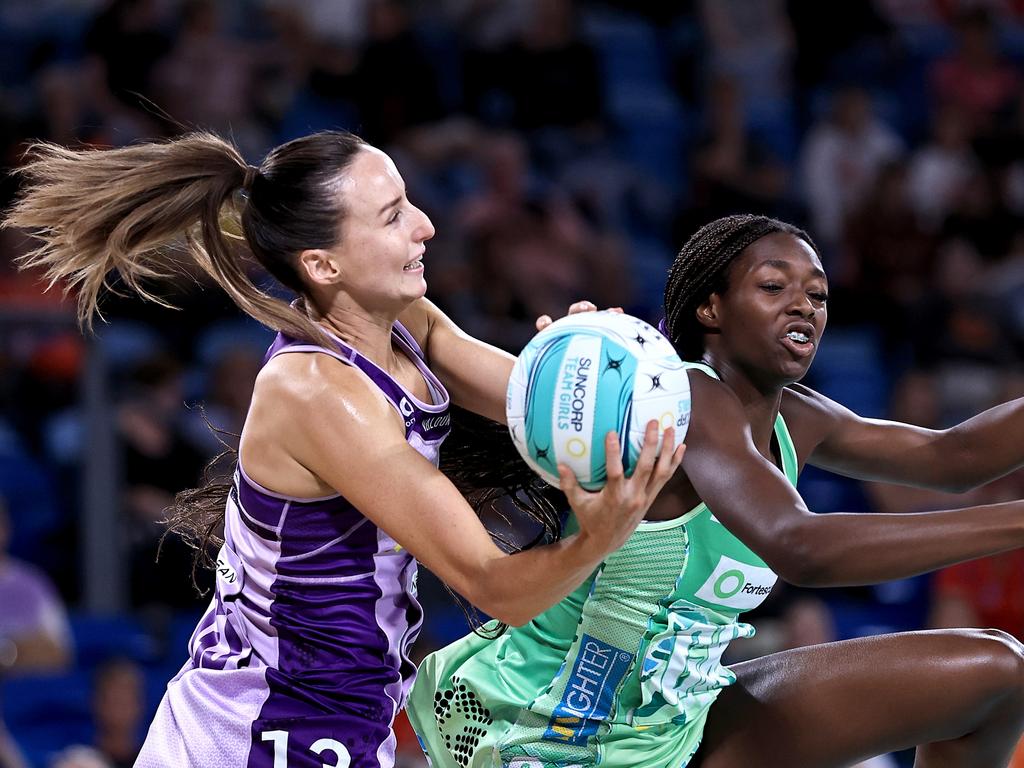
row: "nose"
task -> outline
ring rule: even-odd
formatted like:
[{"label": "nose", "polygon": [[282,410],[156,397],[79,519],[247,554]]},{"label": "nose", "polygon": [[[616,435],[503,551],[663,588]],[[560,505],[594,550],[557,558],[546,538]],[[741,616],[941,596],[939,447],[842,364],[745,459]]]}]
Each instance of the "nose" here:
[{"label": "nose", "polygon": [[814,303],[810,296],[802,291],[795,295],[788,308],[787,313],[795,316],[799,316],[811,321],[816,315],[818,308]]},{"label": "nose", "polygon": [[419,216],[420,220],[414,230],[414,239],[418,242],[425,242],[433,238],[435,234],[435,229],[429,217],[420,209],[416,208],[416,212]]}]

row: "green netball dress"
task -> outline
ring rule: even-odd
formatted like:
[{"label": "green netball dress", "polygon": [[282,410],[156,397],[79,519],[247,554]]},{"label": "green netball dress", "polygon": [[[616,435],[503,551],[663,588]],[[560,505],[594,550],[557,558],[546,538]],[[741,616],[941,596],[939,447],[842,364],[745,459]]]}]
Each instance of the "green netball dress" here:
[{"label": "green netball dress", "polygon": [[[763,602],[777,578],[761,559],[731,534],[703,503],[681,517],[667,521],[641,523],[625,545],[609,557],[577,591],[531,622],[492,641],[470,634],[423,660],[407,706],[410,719],[434,768],[589,768],[598,764],[612,768],[683,768],[697,749],[709,708],[721,690],[736,679],[721,663],[722,653],[733,638],[753,636],[754,627],[739,621],[739,615]],[[781,413],[774,426],[785,474],[792,484],[797,480],[797,456]],[[691,364],[713,376],[709,367]]]}]

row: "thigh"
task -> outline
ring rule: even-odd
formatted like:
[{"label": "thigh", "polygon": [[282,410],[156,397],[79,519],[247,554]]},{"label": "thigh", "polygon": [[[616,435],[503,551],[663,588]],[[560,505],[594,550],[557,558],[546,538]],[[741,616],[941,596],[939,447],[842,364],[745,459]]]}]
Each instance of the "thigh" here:
[{"label": "thigh", "polygon": [[696,766],[703,768],[745,768],[754,764],[763,768],[840,768],[864,758],[932,742],[953,740],[974,732],[988,717],[1004,691],[1020,690],[1021,665],[1018,652],[998,633],[975,630],[906,633],[844,641],[778,653],[731,667],[738,679],[712,706]]}]

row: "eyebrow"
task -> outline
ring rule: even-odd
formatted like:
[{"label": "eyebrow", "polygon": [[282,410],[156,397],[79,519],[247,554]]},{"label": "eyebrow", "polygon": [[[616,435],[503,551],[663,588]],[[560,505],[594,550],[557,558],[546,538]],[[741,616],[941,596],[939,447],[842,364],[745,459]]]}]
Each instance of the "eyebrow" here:
[{"label": "eyebrow", "polygon": [[401,203],[402,199],[400,195],[386,204],[379,210],[378,215],[379,216],[385,213],[385,212]]},{"label": "eyebrow", "polygon": [[[792,264],[788,261],[777,259],[767,259],[759,266],[769,266],[786,271],[790,271],[792,268]],[[826,279],[827,277],[824,271],[820,268],[814,267],[811,273],[820,278]]]}]

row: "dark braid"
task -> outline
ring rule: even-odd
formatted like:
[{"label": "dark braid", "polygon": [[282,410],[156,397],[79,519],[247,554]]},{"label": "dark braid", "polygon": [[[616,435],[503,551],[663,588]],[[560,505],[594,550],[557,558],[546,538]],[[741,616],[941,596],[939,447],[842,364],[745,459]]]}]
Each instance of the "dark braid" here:
[{"label": "dark braid", "polygon": [[767,235],[779,232],[790,234],[805,241],[818,253],[817,247],[806,232],[790,224],[761,215],[743,214],[720,218],[701,227],[686,243],[678,253],[669,271],[664,297],[665,324],[666,334],[684,360],[699,360],[704,352],[704,328],[697,319],[696,310],[713,293],[723,294],[728,288],[727,276],[729,265],[744,249]]},{"label": "dark braid", "polygon": [[[560,540],[564,515],[569,506],[564,494],[557,488],[548,485],[525,463],[516,450],[506,426],[452,405],[452,430],[441,451],[440,468],[465,496],[499,547],[507,552],[517,552]],[[462,610],[470,627],[479,635],[492,639],[503,634],[508,626],[500,622],[483,625],[475,608],[445,585],[447,590]]]}]

